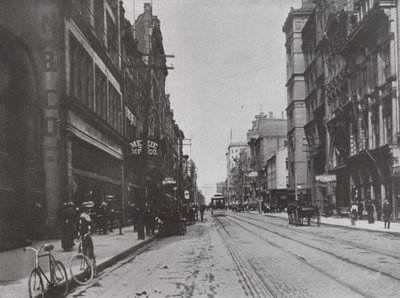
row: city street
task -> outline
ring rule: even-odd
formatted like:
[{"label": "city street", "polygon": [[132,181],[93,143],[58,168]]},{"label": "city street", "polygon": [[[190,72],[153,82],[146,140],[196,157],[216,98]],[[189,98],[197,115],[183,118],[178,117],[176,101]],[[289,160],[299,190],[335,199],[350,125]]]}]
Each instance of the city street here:
[{"label": "city street", "polygon": [[96,281],[90,285],[74,289],[67,297],[398,297],[400,292],[400,273],[397,269],[399,262],[397,251],[400,243],[398,236],[376,232],[323,225],[319,228],[315,225],[298,227],[288,226],[286,220],[245,213],[239,214],[229,213],[227,217],[209,218],[204,222],[189,226],[186,236],[176,236],[157,240],[131,256],[100,273]]}]

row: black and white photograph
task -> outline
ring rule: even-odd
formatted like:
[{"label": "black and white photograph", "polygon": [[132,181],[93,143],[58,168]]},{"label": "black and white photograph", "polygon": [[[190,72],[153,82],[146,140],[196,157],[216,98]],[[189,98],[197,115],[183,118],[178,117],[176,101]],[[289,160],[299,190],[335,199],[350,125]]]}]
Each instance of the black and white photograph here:
[{"label": "black and white photograph", "polygon": [[0,0],[0,298],[173,298],[400,298],[400,3],[396,0]]}]

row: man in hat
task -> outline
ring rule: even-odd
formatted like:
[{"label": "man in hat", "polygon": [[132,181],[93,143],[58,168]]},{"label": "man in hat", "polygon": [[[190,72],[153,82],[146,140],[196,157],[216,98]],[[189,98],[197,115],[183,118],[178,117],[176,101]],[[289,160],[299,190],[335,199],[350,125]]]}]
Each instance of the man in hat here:
[{"label": "man in hat", "polygon": [[386,199],[384,202],[382,209],[383,216],[384,222],[384,228],[386,228],[390,229],[390,223],[393,210],[391,205],[390,205],[388,200]]}]

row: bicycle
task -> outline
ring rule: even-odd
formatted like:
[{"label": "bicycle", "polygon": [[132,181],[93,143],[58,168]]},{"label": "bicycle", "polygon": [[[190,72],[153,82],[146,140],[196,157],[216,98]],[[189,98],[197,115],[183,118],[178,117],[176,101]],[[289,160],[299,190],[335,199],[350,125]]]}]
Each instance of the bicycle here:
[{"label": "bicycle", "polygon": [[79,238],[78,254],[76,254],[71,258],[70,265],[70,272],[73,279],[79,284],[84,285],[90,283],[93,279],[96,274],[96,263],[95,259],[91,260],[88,256],[89,254],[89,250],[86,240],[90,233],[87,233]]},{"label": "bicycle", "polygon": [[[68,290],[68,279],[67,272],[63,263],[55,259],[51,252],[54,248],[54,245],[44,244],[38,249],[30,247],[25,247],[22,251],[31,250],[35,252],[35,268],[31,271],[28,282],[29,292],[29,297],[44,297],[47,292],[57,287],[57,291],[63,296],[67,294]],[[49,278],[45,273],[39,264],[39,258],[46,257],[47,255],[49,258]],[[40,254],[41,249],[42,250],[48,253]],[[45,287],[44,281],[47,283]]]}]

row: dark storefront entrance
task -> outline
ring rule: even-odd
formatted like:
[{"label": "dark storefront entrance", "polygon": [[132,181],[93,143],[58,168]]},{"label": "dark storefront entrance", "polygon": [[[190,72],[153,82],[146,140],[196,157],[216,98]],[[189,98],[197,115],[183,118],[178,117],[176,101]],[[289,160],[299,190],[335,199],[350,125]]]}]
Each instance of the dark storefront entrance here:
[{"label": "dark storefront entrance", "polygon": [[108,203],[113,209],[121,210],[122,206],[123,191],[122,174],[122,161],[112,156],[90,144],[83,141],[76,137],[72,139],[72,158],[73,200],[78,206],[84,201],[91,200],[97,206],[104,202]]}]

